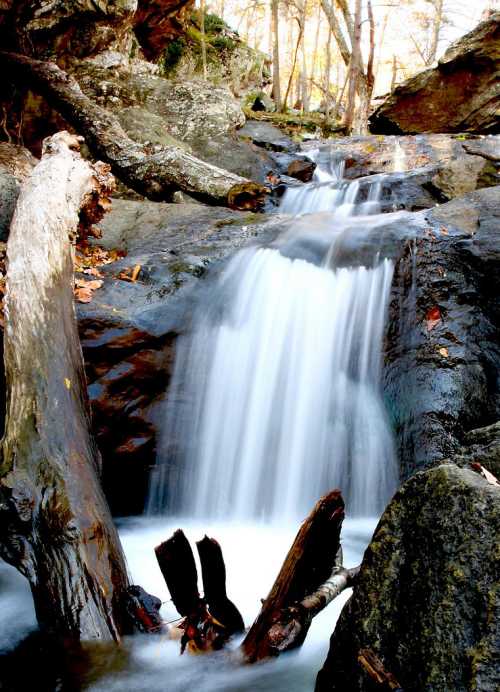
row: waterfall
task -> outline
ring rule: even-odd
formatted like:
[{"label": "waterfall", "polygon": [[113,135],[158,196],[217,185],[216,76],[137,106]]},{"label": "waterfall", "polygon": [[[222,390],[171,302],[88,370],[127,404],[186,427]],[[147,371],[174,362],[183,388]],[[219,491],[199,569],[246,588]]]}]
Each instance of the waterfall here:
[{"label": "waterfall", "polygon": [[[398,483],[393,443],[380,392],[381,349],[393,268],[390,260],[375,261],[372,266],[335,266],[333,248],[343,241],[339,223],[356,204],[356,183],[326,187],[324,180],[310,185],[342,213],[326,217],[331,233],[318,232],[320,261],[312,262],[294,254],[298,236],[314,244],[316,235],[303,220],[287,232],[284,239],[267,247],[246,248],[238,253],[223,270],[194,315],[195,331],[179,340],[158,463],[152,476],[149,510],[154,513],[168,510],[200,517],[275,518],[304,516],[323,492],[335,487],[341,487],[350,516],[379,514]],[[375,182],[372,197],[363,203],[373,210],[381,187]],[[336,176],[338,170],[320,171],[317,176]],[[341,202],[337,190],[343,189]]]}]

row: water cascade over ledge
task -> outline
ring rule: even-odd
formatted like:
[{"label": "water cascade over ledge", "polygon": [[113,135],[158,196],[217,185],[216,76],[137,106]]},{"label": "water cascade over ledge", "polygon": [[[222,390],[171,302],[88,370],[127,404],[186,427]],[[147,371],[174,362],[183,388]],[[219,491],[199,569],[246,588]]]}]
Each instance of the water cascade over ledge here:
[{"label": "water cascade over ledge", "polygon": [[304,190],[310,190],[320,209],[329,206],[329,214],[303,216],[270,246],[248,248],[239,252],[224,269],[195,314],[193,333],[179,339],[158,463],[152,475],[149,509],[151,513],[173,512],[197,517],[273,518],[303,517],[321,494],[334,487],[342,488],[349,515],[373,516],[380,513],[396,486],[397,476],[392,437],[380,393],[381,348],[393,269],[391,261],[375,258],[369,266],[344,266],[334,260],[353,224],[376,234],[375,217],[364,216],[377,210],[381,176],[376,176],[367,198],[361,205],[356,204],[357,184],[339,180],[340,168],[326,170],[319,165],[315,176],[320,182],[287,191],[283,204],[284,212],[304,205]]}]

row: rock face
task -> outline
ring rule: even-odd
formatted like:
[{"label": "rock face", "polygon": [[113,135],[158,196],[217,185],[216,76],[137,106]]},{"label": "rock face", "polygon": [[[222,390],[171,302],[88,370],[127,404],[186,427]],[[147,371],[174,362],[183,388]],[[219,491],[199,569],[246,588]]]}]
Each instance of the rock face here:
[{"label": "rock face", "polygon": [[370,117],[370,132],[384,134],[409,134],[423,132],[467,132],[500,133],[500,13],[497,12],[451,46],[438,63],[437,67],[420,73],[398,86],[382,105]]},{"label": "rock face", "polygon": [[134,30],[140,45],[147,59],[152,60],[158,58],[169,42],[184,33],[189,16],[194,7],[194,0],[138,0],[137,12],[134,17]]},{"label": "rock face", "polygon": [[387,227],[385,245],[396,248],[395,268],[385,360],[384,387],[387,408],[396,434],[402,477],[406,478],[419,469],[455,455],[466,454],[463,447],[470,431],[495,423],[500,420],[500,311],[497,298],[500,288],[498,273],[500,258],[500,186],[472,193],[429,211],[420,213],[395,223],[392,231]]},{"label": "rock face", "polygon": [[[95,433],[103,459],[103,485],[114,514],[137,514],[143,511],[150,467],[155,461],[156,435],[162,424],[162,401],[169,382],[176,338],[189,324],[190,308],[200,277],[205,275],[209,268],[254,238],[264,239],[276,232],[280,217],[269,218],[196,204],[170,204],[116,200],[102,223],[103,239],[98,243],[104,247],[124,250],[128,255],[102,268],[104,286],[94,293],[92,302],[78,305],[78,322],[86,367]],[[136,282],[120,280],[117,275],[140,264],[140,272]]]},{"label": "rock face", "polygon": [[82,57],[95,54],[107,48],[124,49],[130,46],[134,14],[137,9],[138,0],[75,0],[69,4],[66,0],[58,0],[48,3],[43,0],[22,0],[9,3],[0,26],[0,33],[3,45],[40,58],[52,58],[55,54],[61,59],[73,57]]},{"label": "rock face", "polygon": [[417,474],[396,494],[384,513],[364,557],[358,583],[352,596],[344,608],[331,639],[328,657],[317,679],[316,692],[367,692],[383,688],[370,678],[358,659],[361,649],[368,649],[380,659],[386,671],[392,674],[406,692],[438,691],[443,692],[493,692],[498,689],[498,657],[500,649],[500,595],[498,584],[500,561],[498,538],[500,527],[500,488],[487,482],[474,472],[446,464],[427,472]]}]

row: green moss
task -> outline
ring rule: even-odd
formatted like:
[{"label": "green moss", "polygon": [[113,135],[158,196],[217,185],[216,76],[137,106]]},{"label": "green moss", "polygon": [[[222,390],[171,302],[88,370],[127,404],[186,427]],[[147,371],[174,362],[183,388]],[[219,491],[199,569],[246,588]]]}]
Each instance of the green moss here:
[{"label": "green moss", "polygon": [[169,43],[165,49],[159,61],[160,70],[163,75],[167,75],[176,67],[186,50],[187,46],[186,40],[182,37],[178,37]]}]

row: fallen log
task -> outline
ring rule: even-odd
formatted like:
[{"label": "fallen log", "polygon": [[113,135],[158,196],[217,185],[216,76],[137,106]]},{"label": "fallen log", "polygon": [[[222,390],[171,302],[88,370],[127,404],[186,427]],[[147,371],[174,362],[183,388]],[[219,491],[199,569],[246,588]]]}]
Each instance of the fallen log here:
[{"label": "fallen log", "polygon": [[181,190],[202,201],[230,206],[236,209],[257,209],[263,204],[268,189],[256,183],[205,162],[177,146],[165,146],[151,153],[146,146],[133,141],[125,132],[114,115],[91,101],[81,90],[76,80],[53,63],[36,60],[20,54],[0,52],[0,62],[10,75],[44,96],[50,105],[58,111],[77,133],[83,135],[90,150],[95,157],[109,163],[114,174],[132,189],[153,200],[168,200],[175,190]]},{"label": "fallen log", "polygon": [[269,595],[263,603],[261,611],[242,644],[243,654],[247,662],[252,663],[268,657],[276,656],[285,651],[301,646],[305,639],[313,617],[337,595],[351,584],[356,572],[343,569],[338,563],[341,559],[340,534],[344,513],[344,504],[340,492],[335,490],[321,498],[301,527],[277,577]]},{"label": "fallen log", "polygon": [[129,585],[124,556],[99,480],[100,457],[89,431],[89,412],[82,354],[78,337],[73,301],[73,249],[69,238],[76,236],[80,209],[93,219],[100,197],[110,194],[112,179],[107,165],[85,163],[78,153],[79,139],[63,131],[45,140],[42,158],[22,187],[12,221],[7,253],[8,265],[5,301],[5,364],[7,387],[7,417],[0,470],[0,555],[29,579],[39,625],[59,635],[76,640],[118,640],[124,628],[123,600]]}]

